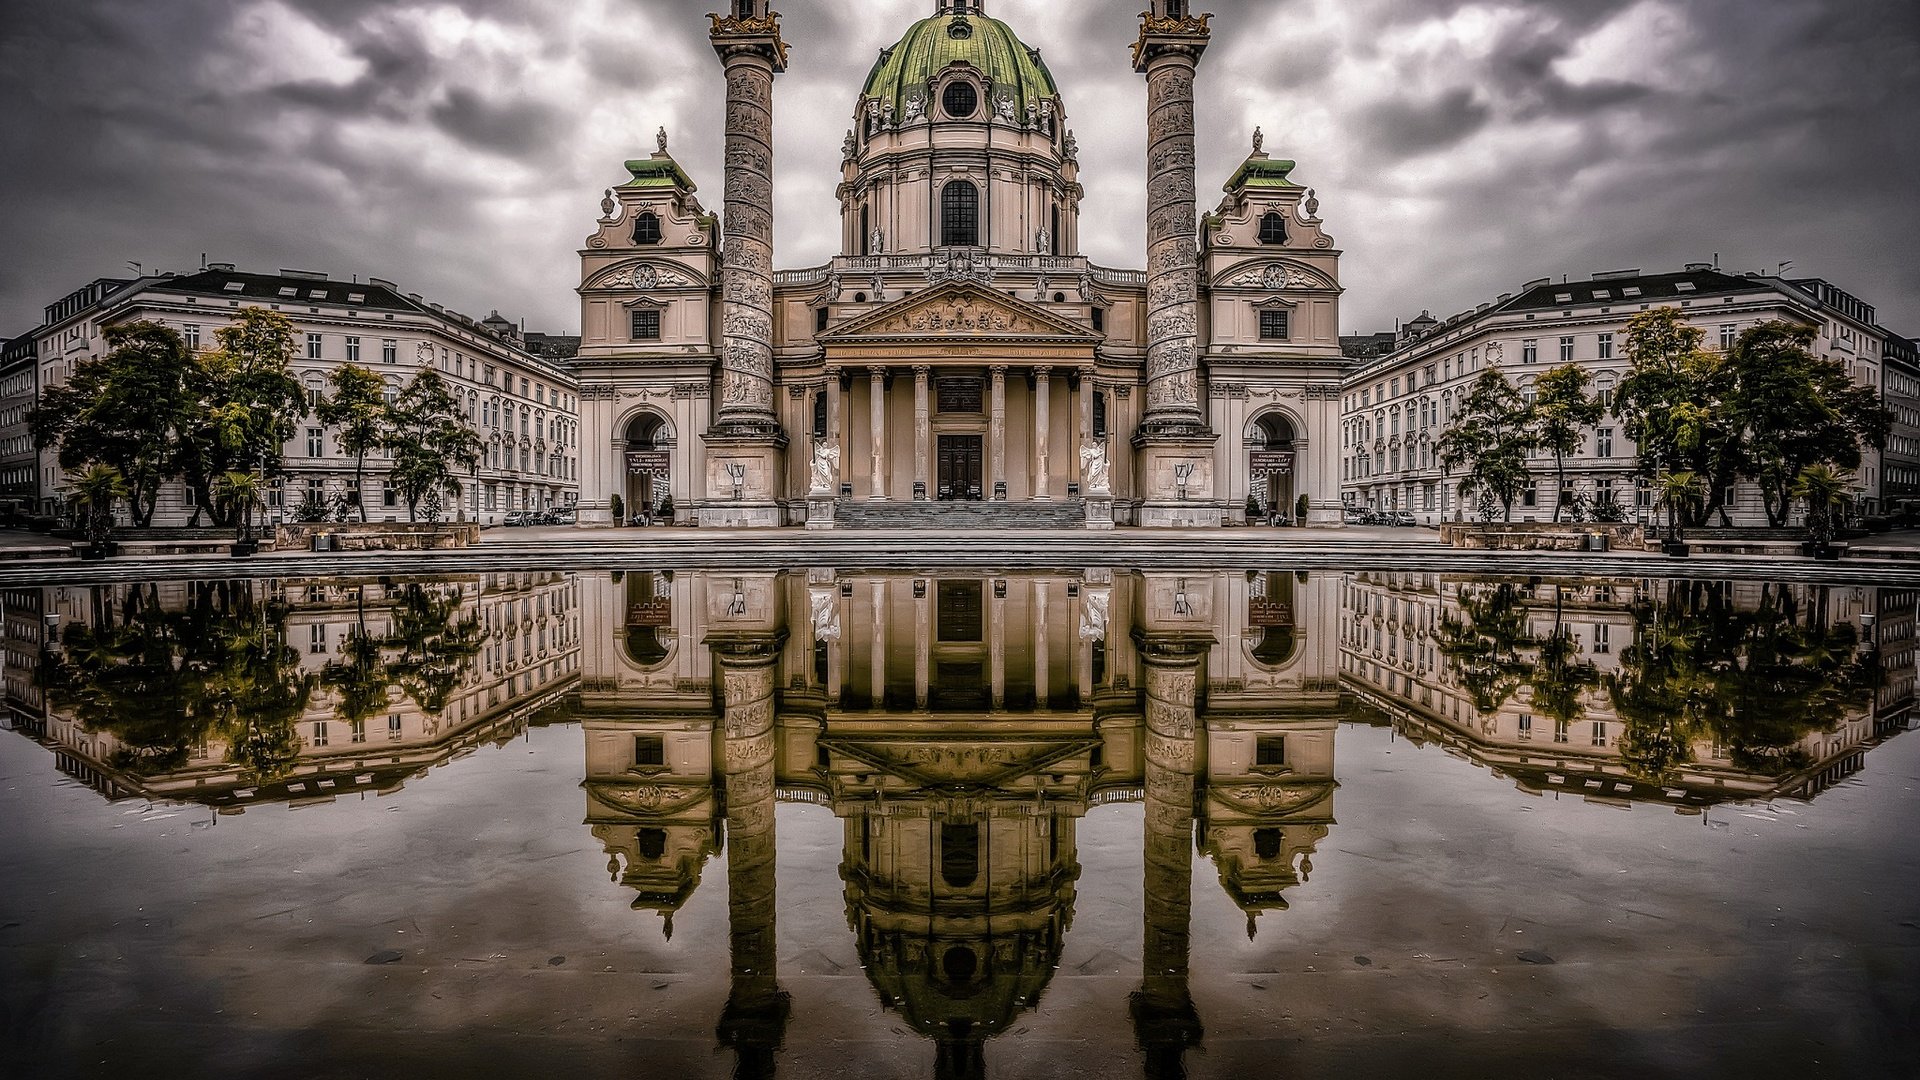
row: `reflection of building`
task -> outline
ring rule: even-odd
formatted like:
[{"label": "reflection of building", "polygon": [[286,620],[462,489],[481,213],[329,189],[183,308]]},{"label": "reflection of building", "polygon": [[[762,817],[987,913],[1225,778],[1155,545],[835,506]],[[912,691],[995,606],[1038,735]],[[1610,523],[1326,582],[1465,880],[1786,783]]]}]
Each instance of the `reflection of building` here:
[{"label": "reflection of building", "polygon": [[1730,799],[1813,795],[1858,768],[1867,747],[1905,723],[1913,702],[1915,593],[1905,590],[1592,578],[1558,582],[1371,573],[1345,575],[1340,606],[1341,670],[1348,684],[1415,738],[1431,740],[1492,766],[1531,792],[1562,791],[1596,800],[1665,802],[1683,811]]},{"label": "reflection of building", "polygon": [[943,0],[878,59],[855,101],[839,179],[843,251],[818,268],[773,269],[774,85],[788,54],[766,0],[747,0],[712,22],[727,89],[723,220],[703,203],[660,132],[657,153],[627,163],[581,253],[582,346],[577,364],[589,454],[583,458],[581,524],[606,524],[615,494],[629,514],[655,511],[671,495],[676,518],[712,524],[855,524],[950,519],[936,503],[963,503],[974,519],[1082,523],[1109,497],[1120,521],[1158,525],[1236,522],[1248,504],[1286,513],[1308,496],[1314,522],[1338,526],[1334,432],[1343,359],[1339,344],[1340,254],[1318,213],[1319,199],[1291,178],[1295,163],[1268,156],[1258,135],[1216,210],[1195,221],[1193,82],[1211,30],[1179,0],[1153,0],[1134,59],[1150,90],[1148,268],[1124,271],[1095,266],[1081,253],[1079,152],[1062,94],[1045,62],[979,0]]},{"label": "reflection of building", "polygon": [[[62,768],[112,797],[137,795],[235,807],[261,802],[321,803],[352,792],[391,792],[412,776],[486,742],[510,736],[572,687],[578,668],[580,618],[574,579],[550,573],[387,584],[339,579],[46,588],[36,594],[62,628],[52,671],[59,682],[36,734],[51,744]],[[17,679],[15,650],[8,649],[8,683]]]}]

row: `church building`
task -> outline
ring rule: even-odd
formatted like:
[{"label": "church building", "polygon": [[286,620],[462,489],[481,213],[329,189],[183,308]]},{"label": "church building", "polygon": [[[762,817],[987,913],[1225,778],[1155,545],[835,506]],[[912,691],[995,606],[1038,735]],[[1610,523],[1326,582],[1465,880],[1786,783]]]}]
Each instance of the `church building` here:
[{"label": "church building", "polygon": [[1078,143],[1063,94],[1042,56],[977,0],[942,0],[876,60],[856,100],[842,150],[841,253],[820,267],[774,270],[774,88],[789,51],[766,0],[739,0],[710,27],[726,84],[723,212],[706,209],[661,132],[652,156],[629,162],[581,253],[582,342],[576,362],[583,430],[580,525],[647,520],[730,527],[1195,527],[1305,517],[1304,524],[1339,526],[1340,252],[1318,216],[1318,199],[1290,177],[1295,163],[1268,156],[1259,135],[1212,213],[1197,213],[1193,82],[1210,37],[1210,19],[1177,0],[1153,0],[1132,57],[1148,85],[1146,269],[1100,267],[1083,255]]}]

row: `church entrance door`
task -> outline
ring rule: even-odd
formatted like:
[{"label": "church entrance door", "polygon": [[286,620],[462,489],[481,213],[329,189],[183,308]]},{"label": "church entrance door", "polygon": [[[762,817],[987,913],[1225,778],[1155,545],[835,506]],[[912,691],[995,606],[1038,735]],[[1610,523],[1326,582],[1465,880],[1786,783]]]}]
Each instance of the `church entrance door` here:
[{"label": "church entrance door", "polygon": [[978,435],[941,435],[938,440],[937,500],[942,502],[979,501],[983,499],[983,479],[984,439]]}]

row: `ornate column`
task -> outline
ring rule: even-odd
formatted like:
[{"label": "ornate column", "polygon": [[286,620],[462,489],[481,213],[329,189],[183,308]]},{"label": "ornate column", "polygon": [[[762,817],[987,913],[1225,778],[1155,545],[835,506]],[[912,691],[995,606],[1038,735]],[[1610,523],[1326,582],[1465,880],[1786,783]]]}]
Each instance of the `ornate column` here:
[{"label": "ornate column", "polygon": [[1001,365],[990,368],[991,382],[989,435],[991,465],[991,488],[988,496],[994,500],[1003,500],[1007,497],[1006,448],[1006,367]]},{"label": "ornate column", "polygon": [[1033,453],[1034,463],[1034,489],[1032,497],[1035,501],[1050,501],[1050,431],[1051,423],[1050,406],[1051,368],[1043,366],[1035,368],[1034,431]]},{"label": "ornate column", "polygon": [[886,434],[886,372],[884,368],[872,368],[870,372],[870,421],[872,434],[871,478],[872,492],[870,498],[877,501],[887,499],[886,470],[887,441]]},{"label": "ornate column", "polygon": [[708,639],[719,671],[723,694],[724,766],[729,892],[730,995],[716,1031],[722,1044],[733,1048],[737,1056],[736,1076],[770,1076],[789,1012],[788,996],[777,986],[775,916],[775,667],[785,635],[741,633]]},{"label": "ornate column", "polygon": [[722,329],[718,415],[705,437],[708,448],[707,501],[699,512],[704,525],[774,527],[782,525],[783,461],[787,441],[775,412],[772,299],[773,203],[773,81],[786,66],[786,45],[779,34],[778,15],[767,11],[767,0],[754,0],[751,15],[712,16],[711,41],[726,70],[724,249],[722,253]]},{"label": "ornate column", "polygon": [[930,366],[914,366],[914,428],[915,448],[913,501],[927,501],[930,491],[929,476],[931,431],[930,426]]},{"label": "ornate column", "polygon": [[1192,635],[1157,634],[1134,630],[1145,696],[1144,930],[1142,988],[1129,999],[1137,1042],[1146,1057],[1146,1075],[1151,1078],[1185,1076],[1182,1060],[1185,1050],[1198,1044],[1204,1031],[1189,993],[1189,943],[1196,780],[1199,771],[1197,697],[1200,664],[1211,642]]},{"label": "ornate column", "polygon": [[1203,414],[1198,357],[1198,273],[1193,85],[1198,63],[1210,39],[1209,16],[1188,17],[1185,3],[1169,9],[1168,0],[1153,0],[1134,50],[1135,69],[1146,75],[1149,82],[1147,222],[1148,257],[1147,398],[1145,413],[1135,438],[1142,501],[1137,522],[1154,528],[1221,524],[1221,508],[1214,504],[1213,448],[1218,439]]}]

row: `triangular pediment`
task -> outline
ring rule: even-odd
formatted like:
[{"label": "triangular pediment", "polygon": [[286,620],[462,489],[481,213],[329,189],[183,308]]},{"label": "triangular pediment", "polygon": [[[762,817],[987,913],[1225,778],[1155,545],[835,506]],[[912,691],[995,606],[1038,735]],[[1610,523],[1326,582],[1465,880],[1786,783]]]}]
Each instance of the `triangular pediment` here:
[{"label": "triangular pediment", "polygon": [[974,283],[948,283],[937,285],[885,305],[817,336],[823,344],[896,340],[1013,341],[1097,344],[1101,337],[1089,329],[1044,308]]}]

